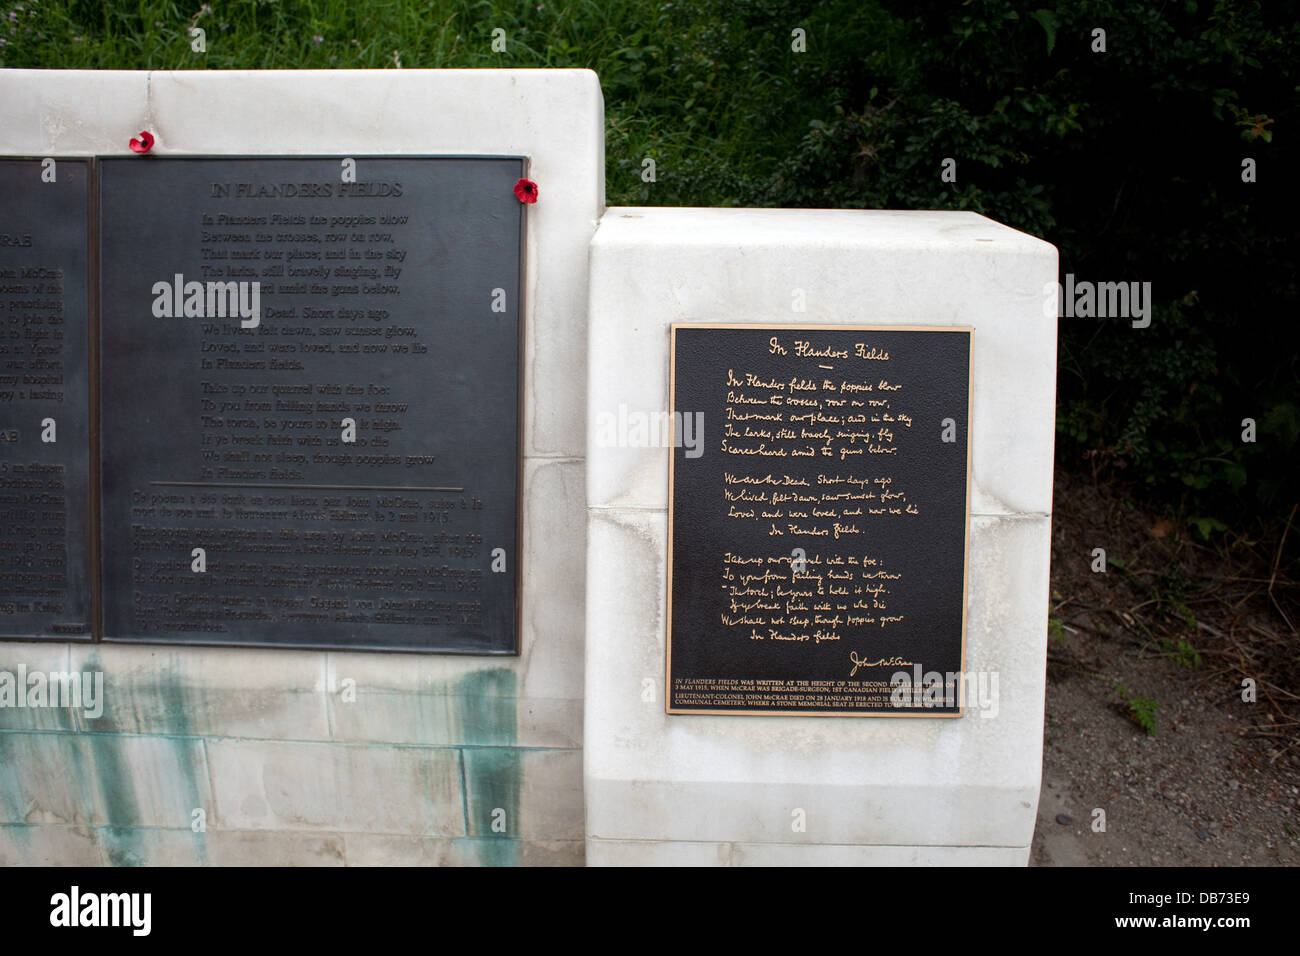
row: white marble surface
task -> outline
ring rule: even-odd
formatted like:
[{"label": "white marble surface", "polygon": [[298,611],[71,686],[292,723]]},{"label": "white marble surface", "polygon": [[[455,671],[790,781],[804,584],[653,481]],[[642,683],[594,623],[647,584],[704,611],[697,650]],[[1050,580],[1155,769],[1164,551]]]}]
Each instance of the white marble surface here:
[{"label": "white marble surface", "polygon": [[1024,866],[1028,862],[1030,847],[846,845],[816,845],[698,842],[644,842],[591,839],[587,849],[587,866],[761,866],[765,867],[838,866]]},{"label": "white marble surface", "polygon": [[[604,216],[592,248],[589,420],[618,408],[667,410],[670,322],[973,326],[972,489],[966,671],[998,673],[997,716],[983,716],[973,707],[959,719],[667,715],[664,711],[668,456],[665,448],[608,448],[589,428],[586,763],[588,853],[592,862],[728,863],[736,860],[807,862],[1025,862],[1035,820],[1041,767],[1054,411],[1055,323],[1041,317],[1040,292],[1057,267],[1054,247],[974,214],[769,210],[612,209]],[[717,858],[719,846],[750,847],[747,856]],[[805,290],[806,312],[791,312],[792,289]],[[807,828],[793,832],[793,811],[802,810]],[[653,701],[641,692],[653,680]]]}]

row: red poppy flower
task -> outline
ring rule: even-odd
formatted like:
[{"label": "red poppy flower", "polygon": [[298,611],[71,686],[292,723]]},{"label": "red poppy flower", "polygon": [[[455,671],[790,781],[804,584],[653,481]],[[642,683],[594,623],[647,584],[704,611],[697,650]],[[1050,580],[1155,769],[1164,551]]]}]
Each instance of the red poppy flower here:
[{"label": "red poppy flower", "polygon": [[129,142],[129,148],[134,152],[143,154],[149,151],[154,144],[155,140],[154,136],[147,131],[142,131],[138,138],[132,138]]},{"label": "red poppy flower", "polygon": [[513,189],[514,193],[521,203],[536,203],[538,196],[538,188],[536,183],[531,180],[520,178]]}]

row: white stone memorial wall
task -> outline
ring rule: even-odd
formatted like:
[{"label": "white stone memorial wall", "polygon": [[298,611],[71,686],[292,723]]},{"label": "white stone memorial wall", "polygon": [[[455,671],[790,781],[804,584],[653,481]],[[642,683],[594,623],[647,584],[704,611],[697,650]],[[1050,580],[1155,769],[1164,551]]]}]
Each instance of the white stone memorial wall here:
[{"label": "white stone memorial wall", "polygon": [[[604,208],[603,99],[594,73],[564,70],[126,72],[0,71],[0,156],[129,155],[128,139],[150,130],[156,155],[525,155],[540,198],[527,209],[521,457],[521,654],[514,658],[0,640],[0,670],[103,671],[105,712],[93,721],[77,709],[0,709],[0,864],[501,864],[1026,863],[1033,832],[1041,762],[1055,382],[1056,320],[1044,318],[1043,288],[1057,279],[1053,247],[972,213]],[[671,323],[801,324],[973,327],[966,670],[998,675],[996,714],[972,706],[958,719],[666,715],[664,708],[669,449],[612,447],[597,440],[590,420],[620,408],[666,412]]]},{"label": "white stone memorial wall", "polygon": [[[285,864],[582,863],[583,855],[582,777],[586,267],[589,241],[604,204],[604,109],[597,77],[582,70],[458,70],[117,72],[0,70],[0,156],[132,155],[127,142],[147,129],[156,139],[151,155],[526,155],[539,200],[527,209],[521,455],[521,654],[514,658],[106,644],[0,642],[0,669],[103,671],[105,713],[93,721],[77,710],[0,710],[0,864]],[[340,692],[355,681],[355,703]]]}]

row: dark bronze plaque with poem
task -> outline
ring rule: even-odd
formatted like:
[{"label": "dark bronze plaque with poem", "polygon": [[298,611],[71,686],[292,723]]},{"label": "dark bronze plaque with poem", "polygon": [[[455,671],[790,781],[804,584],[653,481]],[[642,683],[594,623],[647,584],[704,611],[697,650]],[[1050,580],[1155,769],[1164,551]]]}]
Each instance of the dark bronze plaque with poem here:
[{"label": "dark bronze plaque with poem", "polygon": [[970,330],[920,327],[737,325],[675,325],[672,330],[671,405],[676,433],[670,468],[667,712],[671,713],[798,715],[959,716],[962,708],[970,415]]},{"label": "dark bronze plaque with poem", "polygon": [[102,389],[101,423],[104,638],[110,640],[513,654],[517,649],[519,399],[523,207],[511,190],[526,168],[519,157],[356,157],[352,179],[341,157],[102,159],[99,164]]}]

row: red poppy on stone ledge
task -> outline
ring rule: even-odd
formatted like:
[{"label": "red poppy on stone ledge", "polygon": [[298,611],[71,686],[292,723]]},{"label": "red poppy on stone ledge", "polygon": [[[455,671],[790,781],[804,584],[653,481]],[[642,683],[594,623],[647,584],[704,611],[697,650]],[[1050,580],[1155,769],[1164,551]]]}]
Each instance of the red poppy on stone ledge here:
[{"label": "red poppy on stone ledge", "polygon": [[536,203],[538,195],[538,188],[536,183],[531,180],[520,178],[514,187],[514,193],[521,203]]},{"label": "red poppy on stone ledge", "polygon": [[132,138],[129,142],[129,148],[134,152],[143,154],[150,150],[154,144],[155,140],[154,136],[147,131],[142,131],[138,138]]}]

